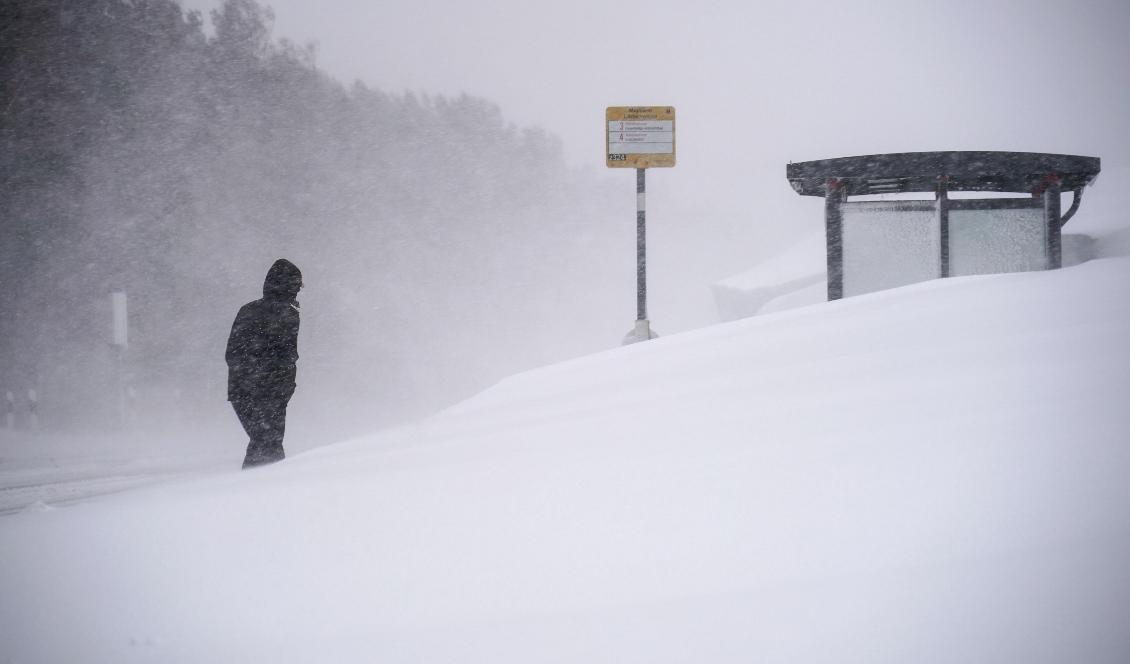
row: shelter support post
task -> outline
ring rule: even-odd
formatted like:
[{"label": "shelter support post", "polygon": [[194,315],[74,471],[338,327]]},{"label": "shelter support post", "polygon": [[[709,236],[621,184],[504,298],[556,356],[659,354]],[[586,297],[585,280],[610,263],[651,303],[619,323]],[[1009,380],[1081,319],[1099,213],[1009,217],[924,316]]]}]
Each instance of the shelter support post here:
[{"label": "shelter support post", "polygon": [[1047,269],[1059,269],[1062,263],[1061,246],[1061,182],[1059,177],[1051,177],[1043,193],[1043,200],[1045,213]]},{"label": "shelter support post", "polygon": [[826,181],[825,200],[825,210],[827,269],[827,301],[837,300],[843,298],[843,253],[842,230],[842,215],[841,204],[843,200],[843,190],[841,181],[836,178],[830,178]]}]

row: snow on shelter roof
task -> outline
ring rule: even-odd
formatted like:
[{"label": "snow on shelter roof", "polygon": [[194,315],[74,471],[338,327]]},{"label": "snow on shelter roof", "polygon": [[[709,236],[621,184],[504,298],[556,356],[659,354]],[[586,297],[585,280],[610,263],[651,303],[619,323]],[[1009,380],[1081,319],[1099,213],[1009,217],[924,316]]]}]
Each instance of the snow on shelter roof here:
[{"label": "snow on shelter roof", "polygon": [[1100,171],[1100,159],[1096,157],[1039,153],[982,151],[952,151],[948,152],[915,152],[854,156],[787,164],[787,177],[794,190],[805,196],[824,196],[828,179],[838,179],[848,195],[936,191],[940,177],[945,177],[948,191],[1040,192],[1052,178],[1059,177],[1062,189],[1076,189],[1090,184]]}]

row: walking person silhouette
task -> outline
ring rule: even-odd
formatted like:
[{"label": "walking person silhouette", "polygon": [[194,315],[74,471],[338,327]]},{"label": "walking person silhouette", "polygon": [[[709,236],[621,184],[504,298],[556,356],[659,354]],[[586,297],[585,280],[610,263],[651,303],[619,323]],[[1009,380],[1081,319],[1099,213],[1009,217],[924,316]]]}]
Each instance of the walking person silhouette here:
[{"label": "walking person silhouette", "polygon": [[225,357],[229,368],[228,383],[228,399],[250,439],[243,465],[244,469],[282,460],[285,456],[283,445],[287,405],[296,387],[297,339],[300,321],[297,293],[303,287],[302,274],[289,260],[279,259],[270,268],[265,279],[262,298],[243,305],[237,314],[228,340]]}]

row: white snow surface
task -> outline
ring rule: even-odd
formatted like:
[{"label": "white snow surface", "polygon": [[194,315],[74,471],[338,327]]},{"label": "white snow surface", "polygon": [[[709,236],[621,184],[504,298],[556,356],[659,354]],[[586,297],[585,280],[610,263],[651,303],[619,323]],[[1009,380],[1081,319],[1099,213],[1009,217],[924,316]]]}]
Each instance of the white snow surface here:
[{"label": "white snow surface", "polygon": [[815,285],[822,285],[820,300],[804,299],[803,305],[826,300],[827,284],[824,235],[822,231],[807,234],[790,247],[771,259],[763,262],[751,269],[718,282],[712,286],[714,300],[721,320],[729,321],[769,312],[768,303],[788,299],[797,291],[812,291]]},{"label": "white snow surface", "polygon": [[60,506],[82,501],[94,496],[114,493],[175,478],[212,473],[239,462],[238,435],[222,434],[198,427],[193,431],[161,436],[139,431],[125,434],[67,435],[56,433],[34,434],[25,430],[10,431],[0,427],[0,515],[47,506]]},{"label": "white snow surface", "polygon": [[766,315],[618,349],[512,377],[469,401],[415,425],[317,449],[252,472],[225,471],[0,517],[0,662],[767,662],[810,663],[1057,662],[1126,663],[1130,657],[1130,258],[1116,256],[1056,271],[948,279]]}]

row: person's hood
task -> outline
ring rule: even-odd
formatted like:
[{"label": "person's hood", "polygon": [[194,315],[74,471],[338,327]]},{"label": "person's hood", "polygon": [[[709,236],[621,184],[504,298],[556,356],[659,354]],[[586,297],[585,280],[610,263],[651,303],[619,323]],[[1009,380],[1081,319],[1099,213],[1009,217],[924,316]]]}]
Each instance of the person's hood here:
[{"label": "person's hood", "polygon": [[278,259],[271,267],[266,276],[263,288],[264,298],[291,300],[295,300],[302,285],[302,275],[299,269],[292,263],[285,259]]}]

